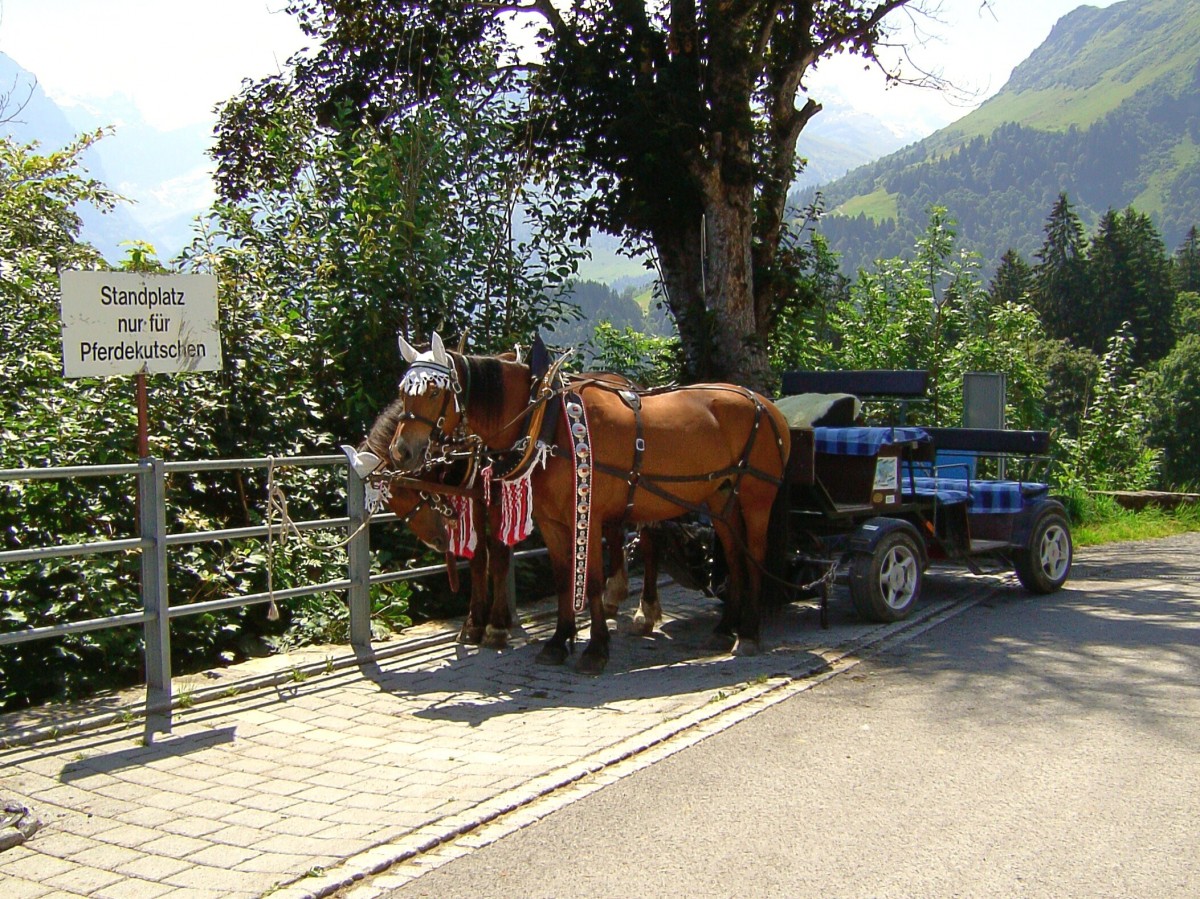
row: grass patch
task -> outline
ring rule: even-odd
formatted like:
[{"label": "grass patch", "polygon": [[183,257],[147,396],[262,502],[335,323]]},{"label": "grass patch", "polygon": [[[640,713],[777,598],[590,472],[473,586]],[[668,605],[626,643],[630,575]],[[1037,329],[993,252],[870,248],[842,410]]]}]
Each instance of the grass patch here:
[{"label": "grass patch", "polygon": [[877,223],[881,222],[889,218],[894,219],[898,217],[897,195],[889,193],[881,187],[868,194],[852,198],[834,210],[837,214],[852,218],[862,214]]},{"label": "grass patch", "polygon": [[1112,497],[1086,495],[1069,498],[1068,505],[1072,519],[1072,537],[1076,548],[1111,543],[1152,539],[1200,531],[1200,508],[1194,505],[1183,505],[1173,510],[1151,507],[1138,511],[1122,508]]}]

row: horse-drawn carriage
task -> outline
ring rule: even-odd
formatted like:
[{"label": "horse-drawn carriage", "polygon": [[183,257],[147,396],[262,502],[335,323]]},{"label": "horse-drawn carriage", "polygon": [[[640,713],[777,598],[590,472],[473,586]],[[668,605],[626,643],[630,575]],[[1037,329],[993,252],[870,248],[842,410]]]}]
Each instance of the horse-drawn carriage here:
[{"label": "horse-drawn carriage", "polygon": [[872,620],[895,621],[907,616],[920,595],[923,571],[932,563],[957,563],[977,573],[988,567],[1013,568],[1024,588],[1038,594],[1060,589],[1070,573],[1072,546],[1068,515],[1038,476],[1045,471],[1050,445],[1048,432],[973,428],[913,427],[896,422],[868,428],[859,423],[858,404],[864,398],[907,403],[925,397],[927,371],[853,371],[849,372],[791,372],[785,375],[779,407],[805,408],[788,400],[812,398],[808,406],[820,410],[812,422],[789,416],[792,440],[787,479],[796,580],[811,579],[822,600],[822,624],[826,622],[830,581],[843,572],[857,613]]},{"label": "horse-drawn carriage", "polygon": [[[919,596],[923,571],[932,560],[956,560],[976,569],[988,557],[1012,564],[1025,587],[1048,593],[1065,582],[1071,562],[1071,537],[1065,511],[1040,482],[978,477],[979,456],[1046,457],[1049,436],[1042,432],[859,426],[859,392],[911,399],[924,394],[924,372],[785,375],[784,393],[820,397],[820,413],[798,421],[786,418],[787,396],[775,402],[735,384],[708,384],[643,392],[607,376],[563,374],[555,364],[448,353],[435,335],[431,350],[419,352],[400,340],[409,367],[396,402],[381,416],[365,446],[375,464],[421,478],[434,494],[465,457],[472,482],[480,476],[492,520],[487,546],[494,555],[529,533],[535,521],[548,550],[558,592],[558,627],[536,657],[541,663],[561,664],[574,641],[577,613],[590,612],[590,639],[578,662],[582,672],[599,673],[607,660],[609,637],[603,600],[602,534],[614,553],[613,526],[645,525],[688,516],[709,526],[722,553],[727,585],[717,634],[729,639],[735,653],[758,651],[761,592],[794,599],[808,588],[821,596],[821,623],[826,624],[830,585],[845,570],[855,607],[863,617],[891,622],[907,616]],[[661,615],[650,570],[636,621],[647,631]]]}]

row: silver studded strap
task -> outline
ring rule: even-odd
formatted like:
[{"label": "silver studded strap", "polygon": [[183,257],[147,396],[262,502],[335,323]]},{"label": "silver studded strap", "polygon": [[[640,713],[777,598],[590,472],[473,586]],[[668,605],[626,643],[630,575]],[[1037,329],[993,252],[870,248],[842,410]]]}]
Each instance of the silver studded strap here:
[{"label": "silver studded strap", "polygon": [[592,492],[592,451],[585,407],[579,394],[569,392],[564,398],[564,407],[573,447],[575,516],[575,539],[573,553],[574,592],[573,607],[577,615],[587,607],[587,580]]}]

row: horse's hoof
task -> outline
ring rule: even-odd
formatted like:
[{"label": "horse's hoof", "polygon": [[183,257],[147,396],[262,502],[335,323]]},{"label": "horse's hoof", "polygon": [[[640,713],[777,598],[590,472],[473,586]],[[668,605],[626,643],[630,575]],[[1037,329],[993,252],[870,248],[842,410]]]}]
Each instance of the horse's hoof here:
[{"label": "horse's hoof", "polygon": [[622,573],[610,577],[606,582],[602,598],[602,604],[607,618],[615,618],[620,606],[628,598],[628,575]]},{"label": "horse's hoof", "polygon": [[594,676],[598,676],[604,671],[608,658],[598,653],[589,653],[585,651],[580,657],[577,667],[578,672],[585,675]]},{"label": "horse's hoof", "polygon": [[640,611],[633,616],[631,628],[631,633],[637,636],[648,636],[652,635],[654,628],[654,620],[642,614]]},{"label": "horse's hoof", "polygon": [[719,631],[715,631],[708,639],[706,647],[714,651],[723,652],[731,651],[736,645],[736,639],[731,635],[723,633]]},{"label": "horse's hoof", "polygon": [[561,665],[566,661],[567,652],[564,646],[547,643],[543,647],[535,657],[535,662],[544,665]]},{"label": "horse's hoof", "polygon": [[470,645],[480,645],[483,640],[484,628],[470,627],[464,625],[456,638],[458,643]]},{"label": "horse's hoof", "polygon": [[488,625],[485,630],[482,646],[487,648],[499,650],[507,648],[508,644],[508,631]]},{"label": "horse's hoof", "polygon": [[755,656],[761,653],[761,645],[759,640],[755,639],[747,639],[739,637],[735,642],[731,650],[731,654],[735,656]]},{"label": "horse's hoof", "polygon": [[619,616],[619,605],[610,605],[606,603],[603,606],[603,613],[606,620],[616,620]]}]

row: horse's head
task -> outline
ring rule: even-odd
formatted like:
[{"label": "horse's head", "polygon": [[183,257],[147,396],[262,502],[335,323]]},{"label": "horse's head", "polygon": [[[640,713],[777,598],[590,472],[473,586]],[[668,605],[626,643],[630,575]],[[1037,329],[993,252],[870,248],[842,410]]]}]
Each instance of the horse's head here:
[{"label": "horse's head", "polygon": [[407,524],[421,541],[438,552],[445,552],[448,542],[447,529],[455,517],[453,509],[438,495],[409,485],[386,470],[389,440],[397,425],[402,409],[398,401],[393,403],[378,416],[366,439],[356,447],[342,446],[351,464],[362,478],[373,482],[380,489],[383,501],[402,524]]},{"label": "horse's head", "polygon": [[435,332],[429,351],[418,352],[403,337],[399,338],[400,351],[409,366],[400,383],[396,424],[387,449],[388,457],[401,471],[419,471],[427,466],[434,444],[449,442],[461,423],[463,416],[461,383],[455,359],[446,351],[440,337]]},{"label": "horse's head", "polygon": [[408,526],[422,543],[438,553],[445,553],[449,542],[447,532],[453,513],[446,504],[417,489],[393,486],[389,491],[387,502],[389,510]]}]

